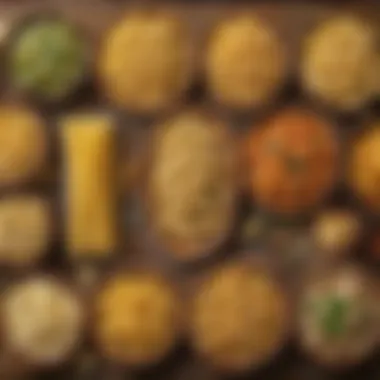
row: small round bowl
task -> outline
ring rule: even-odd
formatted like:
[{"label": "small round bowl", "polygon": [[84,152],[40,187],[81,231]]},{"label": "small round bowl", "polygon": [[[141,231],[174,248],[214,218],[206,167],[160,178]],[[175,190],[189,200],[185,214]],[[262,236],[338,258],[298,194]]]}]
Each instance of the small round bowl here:
[{"label": "small round bowl", "polygon": [[[43,244],[38,244],[38,250],[34,249],[33,251],[33,255],[29,256],[22,256],[22,258],[15,260],[11,257],[13,255],[8,252],[6,255],[7,249],[4,249],[4,253],[0,254],[0,268],[9,270],[11,272],[21,273],[29,271],[31,269],[36,268],[45,262],[51,252],[51,248],[56,240],[57,227],[56,222],[56,216],[53,209],[53,203],[50,197],[46,198],[46,194],[32,194],[23,192],[10,195],[0,195],[0,204],[2,203],[6,204],[9,200],[15,204],[20,201],[25,202],[32,201],[30,202],[39,201],[45,202],[40,206],[44,206],[45,215],[43,224],[45,228],[43,230]],[[27,251],[31,252],[30,247]]]},{"label": "small round bowl", "polygon": [[[138,116],[149,116],[166,115],[184,104],[192,86],[193,80],[196,75],[196,45],[186,23],[179,12],[165,10],[161,11],[149,6],[142,9],[131,10],[126,13],[121,14],[120,20],[109,29],[102,38],[95,63],[96,69],[96,80],[101,93],[107,102],[118,109],[126,111],[131,115]],[[155,65],[155,56],[152,61],[144,62],[138,66],[135,61],[129,59],[129,67],[125,68],[125,54],[133,55],[125,52],[133,47],[134,55],[145,57],[145,54],[137,54],[143,46],[130,46],[131,38],[121,38],[127,33],[136,33],[137,28],[143,36],[143,28],[150,24],[148,19],[152,19],[152,27],[159,24],[160,28],[158,32],[158,43],[162,42],[159,38],[166,38],[165,43],[169,43],[171,37],[167,38],[169,29],[163,29],[164,21],[167,21],[171,32],[175,32],[176,38],[183,32],[183,42],[186,46],[181,55],[177,55],[177,60],[182,60],[182,67],[178,70],[179,76],[176,89],[166,86],[167,93],[163,93],[165,89],[161,84],[161,101],[148,101],[142,98],[143,94],[149,91],[149,86],[141,73],[136,71],[146,69],[146,65]],[[134,70],[136,74],[135,83],[129,81],[128,85],[124,82],[125,88],[137,87],[133,94],[128,93],[124,90],[115,90],[115,86],[120,86],[115,72],[115,64],[110,65],[111,57],[113,62],[119,62],[118,74],[126,76],[131,74],[125,71]],[[126,28],[131,21],[135,30]],[[146,75],[155,79],[149,69]],[[142,86],[146,86],[148,90],[136,89]],[[116,40],[119,45],[117,50],[115,46]],[[174,50],[177,54],[178,45]],[[140,21],[144,19],[144,26]],[[108,68],[112,66],[113,72]],[[119,36],[117,40],[114,35]],[[142,44],[147,41],[142,40]],[[162,63],[159,67],[162,69]]]},{"label": "small round bowl", "polygon": [[[378,322],[380,314],[380,309],[377,303],[379,291],[379,287],[372,275],[360,266],[350,263],[334,263],[327,267],[320,269],[310,276],[303,286],[299,297],[297,330],[298,340],[302,349],[318,364],[329,369],[341,371],[357,366],[366,360],[375,350],[379,341],[380,331]],[[304,308],[309,307],[306,297],[312,292],[329,292],[329,289],[334,288],[333,292],[354,293],[355,285],[361,288],[359,295],[360,299],[366,298],[367,304],[371,308],[371,315],[366,315],[369,320],[362,325],[362,329],[371,324],[372,328],[370,332],[364,330],[365,336],[356,335],[347,335],[343,338],[331,339],[324,340],[324,337],[316,339],[316,334],[310,335],[310,326],[306,325],[310,319],[304,315],[305,311]],[[338,275],[341,281],[338,286],[335,282],[337,278]],[[306,338],[306,329],[308,329],[308,338]]]},{"label": "small round bowl", "polygon": [[[301,84],[307,97],[317,105],[340,115],[356,115],[369,106],[376,96],[378,75],[377,74],[376,30],[368,19],[362,19],[354,14],[348,13],[331,17],[314,28],[303,42],[303,49],[299,66],[299,76]],[[356,56],[346,57],[343,51],[345,45],[351,41],[353,45],[350,49]],[[341,83],[347,85],[346,81],[342,81],[343,74],[347,74],[345,79],[353,78],[354,82],[349,84],[349,88],[343,87]],[[330,85],[338,81],[338,88]],[[332,96],[333,91],[339,91],[340,97],[336,93]],[[360,59],[352,62],[352,57]],[[351,61],[352,65],[344,64]],[[355,98],[358,94],[362,96]],[[357,88],[360,83],[361,87]],[[347,95],[351,95],[350,99]]]},{"label": "small round bowl", "polygon": [[[190,301],[189,318],[189,336],[192,349],[205,365],[216,373],[224,375],[235,376],[243,375],[264,368],[273,360],[280,355],[287,344],[293,331],[292,303],[290,295],[283,291],[283,287],[276,271],[270,264],[270,263],[253,256],[253,252],[241,252],[241,258],[227,261],[216,266],[212,271],[201,276],[195,284]],[[262,276],[266,276],[270,279],[271,287],[281,298],[281,308],[284,313],[280,318],[283,319],[282,326],[278,329],[280,334],[275,340],[275,342],[266,354],[259,358],[255,358],[255,355],[251,352],[252,358],[244,363],[239,365],[225,362],[213,357],[212,353],[200,352],[194,336],[196,327],[194,319],[196,311],[196,305],[195,304],[197,297],[209,294],[207,285],[215,285],[219,275],[223,275],[224,283],[218,286],[224,286],[226,295],[226,299],[219,301],[220,307],[225,306],[226,310],[230,307],[228,300],[232,303],[232,305],[236,304],[235,297],[228,291],[230,290],[226,285],[226,276],[233,275],[230,285],[236,288],[243,285],[238,283],[239,273],[243,274],[251,270],[254,277],[256,273]],[[234,309],[229,311],[230,319],[233,315]],[[239,295],[242,297],[249,297],[243,292]],[[223,326],[221,322],[215,326]],[[218,334],[223,335],[222,330]],[[238,256],[239,252],[235,254]]]},{"label": "small round bowl", "polygon": [[[252,115],[254,113],[267,111],[273,108],[279,101],[288,81],[288,77],[290,74],[290,66],[288,53],[281,43],[281,39],[277,30],[272,27],[271,23],[267,22],[254,12],[246,12],[238,11],[234,13],[229,12],[216,20],[208,32],[205,37],[205,41],[202,47],[203,59],[202,70],[203,78],[210,102],[220,109],[235,115]],[[271,61],[279,65],[269,73],[273,76],[272,81],[268,86],[268,90],[263,92],[262,96],[258,96],[256,100],[242,101],[242,98],[233,101],[226,91],[227,85],[222,86],[225,88],[221,92],[214,88],[216,78],[212,79],[216,63],[213,59],[212,54],[215,53],[215,46],[218,46],[218,60],[219,65],[228,63],[229,69],[225,70],[224,75],[219,74],[219,83],[223,76],[232,78],[234,72],[239,72],[238,61],[233,62],[227,61],[227,53],[221,58],[221,53],[224,49],[220,48],[222,41],[225,43],[225,35],[220,35],[219,32],[224,27],[232,27],[229,32],[233,32],[236,39],[236,45],[240,48],[239,41],[237,34],[238,26],[247,26],[245,33],[252,27],[257,33],[259,28],[259,34],[256,41],[249,41],[248,48],[252,48],[252,44],[256,43],[257,50],[263,49],[264,51],[271,43],[275,48],[275,55],[272,50],[267,56],[273,55]],[[239,56],[242,55],[242,51],[238,49],[234,49],[229,46],[231,55]],[[266,29],[270,31],[266,34],[267,40],[263,39],[264,32]],[[251,56],[252,60],[262,59],[262,57],[255,57]],[[231,81],[229,91],[231,94],[231,87],[233,84]],[[236,66],[231,68],[231,64]],[[242,83],[243,78],[239,78]],[[242,33],[242,29],[238,32]]]},{"label": "small round bowl", "polygon": [[[379,119],[377,118],[366,124],[362,130],[355,131],[350,137],[347,149],[346,166],[344,174],[345,178],[345,183],[352,196],[352,202],[354,206],[358,206],[369,220],[376,223],[380,220],[380,203],[379,199],[375,199],[375,193],[368,194],[359,194],[357,186],[352,177],[353,153],[356,147],[356,143],[360,141],[361,138],[366,138],[366,144],[367,144],[375,140],[367,138],[371,133],[375,133],[374,130],[380,130],[380,126]],[[371,159],[364,160],[361,156],[361,172],[366,173],[370,168],[372,171],[372,185],[377,184],[376,170],[376,166],[370,166],[371,164],[375,165],[376,163],[374,156],[370,156]],[[368,151],[368,145],[365,150],[361,146],[361,151]],[[358,170],[356,168],[355,177],[357,177]],[[365,162],[369,164],[363,166]],[[373,147],[371,147],[372,151],[373,155]]]},{"label": "small round bowl", "polygon": [[333,261],[343,259],[353,252],[357,246],[363,235],[364,229],[364,223],[362,216],[348,209],[340,208],[330,208],[332,209],[327,209],[320,213],[314,221],[311,227],[311,236],[318,250],[321,254],[321,258],[328,261]]},{"label": "small round bowl", "polygon": [[[317,193],[315,190],[315,200],[301,208],[298,204],[290,207],[275,203],[258,199],[254,187],[253,179],[250,179],[250,193],[261,212],[268,214],[273,220],[282,224],[296,224],[303,220],[309,219],[312,214],[321,207],[332,194],[340,181],[340,172],[343,165],[342,145],[340,135],[334,123],[318,114],[308,107],[297,105],[299,106],[288,106],[280,110],[271,118],[269,118],[269,122],[275,118],[294,114],[307,117],[314,118],[324,125],[325,121],[327,122],[326,126],[331,136],[331,155],[334,160],[333,165],[333,170],[329,178],[329,182],[325,181],[324,187]],[[272,125],[263,123],[263,125],[253,129],[250,136],[247,136],[252,140],[244,145],[248,148],[245,157],[247,163],[245,166],[246,171],[252,170],[250,165],[260,167],[254,152],[256,148],[262,145],[261,138]],[[284,164],[283,172],[288,171],[289,175],[294,176],[294,183],[297,179],[297,174],[298,166],[287,168]],[[248,186],[248,179],[242,184],[247,190]],[[298,153],[301,158],[306,152]],[[277,150],[277,145],[272,148]],[[291,154],[288,158],[292,159]],[[283,190],[286,191],[286,185]],[[261,195],[263,194],[263,190],[261,190]],[[273,185],[271,190],[274,191]],[[281,154],[280,150],[277,154]],[[301,171],[304,168],[300,167]],[[278,158],[279,162],[281,157]]]},{"label": "small round bowl", "polygon": [[[80,350],[84,339],[84,333],[88,318],[85,300],[82,297],[77,290],[75,285],[64,275],[61,273],[48,273],[35,270],[33,271],[11,279],[4,285],[2,298],[8,289],[10,289],[14,284],[15,286],[34,279],[45,278],[49,281],[51,280],[55,283],[62,285],[69,290],[75,299],[79,302],[81,309],[81,329],[80,334],[77,338],[77,342],[70,350],[66,356],[54,361],[48,362],[43,360],[39,361],[34,360],[24,353],[17,351],[11,347],[7,347],[4,341],[4,349],[5,351],[12,361],[16,361],[21,366],[27,368],[29,372],[43,371],[63,367],[72,361]],[[2,313],[0,321],[2,331],[4,328],[4,311],[2,308],[1,313]],[[5,335],[3,331],[1,335]]]},{"label": "small round bowl", "polygon": [[[94,289],[90,298],[89,304],[90,314],[90,338],[92,343],[96,348],[96,350],[104,362],[108,363],[112,367],[117,366],[121,368],[137,371],[147,370],[158,366],[172,356],[179,346],[184,334],[184,310],[178,288],[172,279],[155,270],[123,268],[109,270],[98,283]],[[107,286],[112,282],[114,278],[131,278],[137,281],[143,280],[152,281],[156,284],[161,284],[172,292],[176,302],[175,309],[175,316],[176,324],[173,328],[174,340],[167,351],[153,359],[146,359],[136,360],[125,358],[117,358],[109,354],[104,347],[102,342],[98,335],[98,297]],[[136,303],[136,309],[140,304]]]},{"label": "small round bowl", "polygon": [[[23,102],[9,100],[4,102],[0,108],[0,122],[3,133],[8,134],[7,129],[9,129],[10,136],[2,136],[3,147],[0,155],[0,159],[2,166],[1,170],[9,173],[5,175],[2,173],[0,181],[0,193],[8,193],[19,192],[21,188],[26,192],[37,192],[48,189],[51,182],[50,176],[55,169],[55,163],[53,157],[53,148],[50,124],[41,112],[34,110]],[[14,126],[10,124],[10,119],[13,120]],[[18,129],[18,135],[16,140],[16,129]]]},{"label": "small round bowl", "polygon": [[[70,104],[75,98],[79,91],[87,85],[90,81],[92,72],[93,56],[93,45],[89,34],[78,25],[62,17],[59,13],[50,11],[42,11],[38,12],[32,12],[27,14],[15,21],[13,26],[9,28],[9,32],[4,47],[5,70],[8,74],[7,75],[6,85],[12,95],[12,92],[16,97],[27,100],[39,107],[47,107],[50,109],[54,109],[59,106]],[[82,74],[67,92],[57,97],[51,97],[40,93],[39,91],[32,88],[28,89],[15,87],[12,79],[11,70],[12,65],[10,52],[20,36],[31,26],[46,21],[52,21],[67,25],[72,28],[82,42],[85,50],[85,57]]]}]

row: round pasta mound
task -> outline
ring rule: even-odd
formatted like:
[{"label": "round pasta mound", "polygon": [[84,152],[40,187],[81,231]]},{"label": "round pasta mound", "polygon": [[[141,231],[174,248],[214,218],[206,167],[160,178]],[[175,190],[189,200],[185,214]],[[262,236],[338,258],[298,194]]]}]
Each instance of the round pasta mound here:
[{"label": "round pasta mound", "polygon": [[378,74],[377,73],[378,59],[376,55],[376,42],[374,34],[370,27],[360,20],[347,16],[332,19],[323,24],[312,33],[307,40],[305,46],[301,73],[304,85],[310,93],[326,103],[338,109],[345,110],[354,110],[359,108],[369,101],[377,91]]}]

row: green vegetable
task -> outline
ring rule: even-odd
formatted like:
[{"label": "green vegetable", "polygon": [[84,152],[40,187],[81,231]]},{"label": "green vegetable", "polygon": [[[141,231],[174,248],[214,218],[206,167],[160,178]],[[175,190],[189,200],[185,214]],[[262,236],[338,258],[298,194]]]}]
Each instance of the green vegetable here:
[{"label": "green vegetable", "polygon": [[348,329],[348,316],[350,311],[351,305],[349,300],[335,295],[330,295],[325,299],[321,301],[317,309],[317,313],[321,329],[326,338],[338,338],[346,333]]},{"label": "green vegetable", "polygon": [[27,25],[20,32],[12,43],[10,50],[10,59],[9,61],[11,78],[13,85],[22,90],[33,93],[49,100],[55,100],[63,98],[69,94],[82,79],[85,73],[86,67],[86,51],[84,42],[78,35],[75,29],[69,24],[56,20],[36,20],[35,22]]}]

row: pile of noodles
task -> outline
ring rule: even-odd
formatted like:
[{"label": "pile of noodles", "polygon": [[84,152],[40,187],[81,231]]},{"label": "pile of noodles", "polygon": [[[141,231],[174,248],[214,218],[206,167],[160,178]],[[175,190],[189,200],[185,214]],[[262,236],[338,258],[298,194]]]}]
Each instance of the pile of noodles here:
[{"label": "pile of noodles", "polygon": [[208,239],[223,230],[227,223],[226,214],[233,195],[231,180],[231,157],[225,136],[220,130],[199,115],[187,114],[176,119],[164,126],[156,148],[155,165],[153,169],[151,186],[157,218],[159,228],[167,233],[186,239]]}]

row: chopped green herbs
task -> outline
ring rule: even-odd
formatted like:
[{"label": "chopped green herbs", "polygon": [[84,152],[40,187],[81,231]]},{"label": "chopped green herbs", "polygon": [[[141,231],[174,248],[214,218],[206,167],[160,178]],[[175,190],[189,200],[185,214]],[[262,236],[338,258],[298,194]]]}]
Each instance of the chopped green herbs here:
[{"label": "chopped green herbs", "polygon": [[347,331],[348,327],[348,316],[350,311],[351,305],[350,300],[335,295],[331,295],[326,298],[320,301],[316,306],[315,312],[319,322],[320,328],[324,336],[329,339],[337,338],[343,335]]},{"label": "chopped green herbs", "polygon": [[10,56],[9,63],[12,82],[15,87],[49,100],[54,100],[63,98],[73,89],[84,76],[86,68],[86,57],[84,41],[79,37],[77,32],[72,26],[61,21],[53,20],[35,20],[37,21],[24,27],[13,41],[10,50]]},{"label": "chopped green herbs", "polygon": [[329,337],[336,337],[342,335],[346,331],[347,327],[347,315],[349,307],[349,303],[341,298],[336,297],[332,297],[327,301],[326,308],[321,319],[322,324],[325,334]]}]

